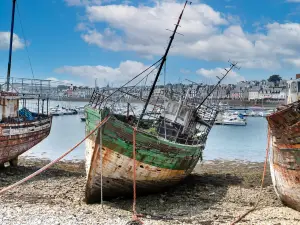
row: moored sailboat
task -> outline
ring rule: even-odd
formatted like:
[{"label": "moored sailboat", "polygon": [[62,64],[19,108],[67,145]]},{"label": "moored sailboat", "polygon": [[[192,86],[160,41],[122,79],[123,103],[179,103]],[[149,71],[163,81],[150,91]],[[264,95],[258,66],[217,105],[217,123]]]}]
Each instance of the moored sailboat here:
[{"label": "moored sailboat", "polygon": [[[13,39],[14,19],[14,15],[16,0],[13,0],[12,17],[10,37],[9,56],[6,86],[6,91],[0,91],[0,166],[3,166],[5,162],[10,162],[11,165],[17,165],[18,156],[25,152],[40,142],[48,136],[50,132],[52,123],[52,117],[46,112],[48,108],[48,99],[42,98],[38,95],[37,100],[38,109],[36,113],[29,111],[26,107],[26,103],[29,98],[24,94],[21,95],[11,87],[10,78],[11,64]],[[45,99],[47,105],[44,107]],[[24,106],[19,110],[20,105]],[[43,103],[40,105],[40,100]],[[31,94],[31,99],[33,98]]]}]

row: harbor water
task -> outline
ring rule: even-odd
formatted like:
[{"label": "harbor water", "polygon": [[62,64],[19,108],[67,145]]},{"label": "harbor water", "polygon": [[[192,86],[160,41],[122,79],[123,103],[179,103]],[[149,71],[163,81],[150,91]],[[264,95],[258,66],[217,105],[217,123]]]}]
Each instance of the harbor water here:
[{"label": "harbor water", "polygon": [[[203,157],[204,160],[213,160],[217,159],[232,160],[238,160],[256,162],[260,162],[264,161],[267,138],[267,122],[265,118],[261,117],[247,117],[247,126],[236,126],[214,125],[208,137]],[[47,138],[24,154],[25,156],[30,157],[54,159],[58,157],[63,153],[72,147],[85,137],[85,123],[81,122],[80,115],[64,115],[62,116],[53,117],[53,122],[50,134]],[[80,160],[84,159],[84,153],[85,145],[84,143],[65,158],[67,160]],[[85,102],[74,102],[70,103],[66,103],[72,106],[82,106],[86,104]],[[51,101],[51,106],[60,105],[65,105],[61,102]]]}]

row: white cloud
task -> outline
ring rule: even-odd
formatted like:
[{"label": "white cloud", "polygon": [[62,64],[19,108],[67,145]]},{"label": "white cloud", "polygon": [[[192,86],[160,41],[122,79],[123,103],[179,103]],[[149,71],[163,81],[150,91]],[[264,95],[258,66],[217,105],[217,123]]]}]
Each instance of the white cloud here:
[{"label": "white cloud", "polygon": [[[68,74],[86,78],[85,79],[86,83],[92,83],[97,77],[97,82],[99,86],[103,86],[109,83],[114,85],[114,86],[122,84],[126,81],[130,80],[132,78],[147,68],[147,66],[140,62],[128,60],[120,63],[119,67],[115,68],[100,65],[94,66],[85,65],[83,66],[64,66],[56,69],[55,72],[59,74]],[[137,81],[132,83],[133,84],[137,83],[144,75],[142,75],[141,78],[138,78]],[[148,72],[152,71],[150,69]]]},{"label": "white cloud", "polygon": [[[10,38],[10,32],[0,32],[0,50],[3,49],[7,49],[9,48]],[[13,37],[13,50],[20,49],[24,48],[24,45],[23,40],[20,39],[18,35],[14,34]]]},{"label": "white cloud", "polygon": [[[177,35],[172,48],[170,54],[194,58],[209,61],[224,62],[228,60],[237,61],[242,68],[255,68],[272,69],[281,68],[283,63],[287,63],[286,59],[295,59],[299,58],[300,46],[300,24],[296,23],[284,23],[284,24],[265,22],[264,24],[260,24],[255,33],[248,33],[243,30],[240,19],[236,15],[225,14],[217,11],[205,4],[192,4],[191,6],[187,6],[181,22],[178,32],[184,34],[184,36]],[[157,0],[153,6],[129,6],[125,4],[113,5],[95,5],[91,4],[86,7],[86,18],[90,23],[80,23],[77,28],[81,33],[82,39],[89,44],[113,51],[132,51],[138,53],[140,56],[148,58],[163,54],[170,34],[165,28],[172,29],[182,8],[182,4],[177,3],[172,0],[168,1]],[[99,29],[96,28],[99,22],[102,28],[105,22],[106,27]]]},{"label": "white cloud", "polygon": [[[103,48],[108,48],[115,51],[131,50],[146,55],[154,54],[155,55],[162,54],[170,33],[166,28],[173,29],[174,25],[177,21],[177,17],[182,9],[182,5],[174,2],[166,2],[160,3],[158,2],[155,7],[142,6],[138,7],[123,5],[89,6],[86,10],[87,16],[90,21],[94,23],[107,22],[110,26],[102,31],[94,30],[88,30],[81,36],[87,43],[96,45]],[[192,7],[188,6],[180,27],[178,31],[186,36],[184,37],[177,36],[176,45],[178,40],[181,42],[195,42],[199,38],[206,38],[215,33],[218,29],[215,25],[224,25],[228,23],[226,19],[222,17],[220,13],[213,10],[210,6],[203,4],[197,4]],[[120,36],[116,31],[120,31],[124,32],[124,36]]]},{"label": "white cloud", "polygon": [[78,82],[70,80],[61,80],[55,77],[48,77],[50,78],[46,78],[46,80],[50,80],[50,82],[51,80],[50,85],[55,87],[59,85],[64,85],[68,86],[72,84],[74,86],[81,86],[85,85],[80,82]]},{"label": "white cloud", "polygon": [[[217,75],[220,79],[222,77],[222,73],[223,75],[226,71],[225,72],[224,68],[207,69],[202,68],[196,71],[197,74],[205,77],[208,78],[215,80],[217,80]],[[240,81],[244,81],[245,79],[244,77],[240,75],[235,71],[232,70],[227,76],[224,80],[223,83],[232,83],[234,84]],[[228,67],[227,69],[229,69]]]},{"label": "white cloud", "polygon": [[298,68],[300,68],[300,58],[289,58],[284,60],[286,61],[286,62]]}]

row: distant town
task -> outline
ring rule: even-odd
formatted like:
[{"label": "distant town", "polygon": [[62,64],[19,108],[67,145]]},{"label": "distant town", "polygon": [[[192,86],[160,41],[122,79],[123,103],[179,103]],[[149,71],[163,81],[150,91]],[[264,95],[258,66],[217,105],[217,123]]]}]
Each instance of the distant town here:
[{"label": "distant town", "polygon": [[[259,101],[266,100],[266,102],[271,101],[283,101],[286,99],[287,89],[287,80],[281,79],[280,75],[271,75],[268,79],[247,81],[241,81],[235,84],[222,84],[217,87],[211,97],[213,99],[248,101]],[[95,89],[105,91],[108,93],[114,92],[119,87],[111,87],[108,85],[104,87],[73,86],[72,84],[68,85],[59,85],[55,86],[51,85],[51,81],[45,81],[49,83],[38,81],[34,84],[25,84],[25,79],[21,81],[15,82],[11,85],[21,93],[36,93],[40,91],[46,92],[48,97],[53,100],[76,101],[87,101],[91,98],[92,94]],[[206,95],[213,87],[214,85],[203,84],[190,81],[190,83],[184,84],[180,83],[174,84],[169,83],[164,86],[158,84],[154,91],[153,97],[160,97],[165,91],[170,94],[171,93],[175,99],[180,97],[183,93],[184,95],[189,88],[189,95],[200,99]],[[151,88],[150,86],[137,86],[133,87],[124,87],[120,93],[119,99],[129,101],[146,99]]]},{"label": "distant town", "polygon": [[[251,101],[266,99],[264,100],[279,101],[286,99],[287,89],[287,81],[282,79],[279,75],[272,75],[269,79],[246,81],[241,81],[235,84],[222,84],[218,87],[216,89],[212,95],[212,99],[234,100]],[[50,97],[54,99],[79,99],[86,100],[90,98],[95,88],[95,87],[86,87],[69,85],[59,85],[59,86],[51,88]],[[168,83],[165,87],[159,84],[155,89],[153,97],[158,97],[166,91],[179,95],[185,92],[190,87],[190,94],[194,96],[197,92],[198,97],[204,96],[213,86],[213,85],[190,83],[192,84],[172,84]],[[122,89],[124,93],[122,97],[128,100],[139,98],[145,98],[149,95],[150,87],[148,86],[137,86],[135,87],[126,87]],[[112,88],[107,85],[106,87],[96,88],[100,90],[105,90],[109,92],[114,92],[117,88]]]}]

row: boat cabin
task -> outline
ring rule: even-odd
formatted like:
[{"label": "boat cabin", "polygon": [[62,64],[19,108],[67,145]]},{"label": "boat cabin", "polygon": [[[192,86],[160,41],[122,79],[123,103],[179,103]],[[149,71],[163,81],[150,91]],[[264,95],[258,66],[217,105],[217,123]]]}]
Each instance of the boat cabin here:
[{"label": "boat cabin", "polygon": [[158,128],[157,126],[157,131],[159,136],[171,141],[184,144],[196,144],[200,142],[202,136],[205,136],[208,128],[211,126],[205,122],[199,115],[195,114],[194,107],[183,103],[183,101],[168,101],[165,105],[165,109],[160,115],[160,120]]},{"label": "boat cabin", "polygon": [[7,92],[2,92],[4,91],[0,92],[0,118],[2,121],[8,118],[13,118],[18,116],[19,102],[20,98],[17,93]]},{"label": "boat cabin", "polygon": [[185,126],[189,121],[190,115],[191,117],[192,110],[189,106],[185,105],[181,105],[183,104],[180,102],[172,101],[168,101],[170,102],[165,103],[165,110],[162,114],[166,120],[171,122],[174,123],[180,124],[181,126]]}]

